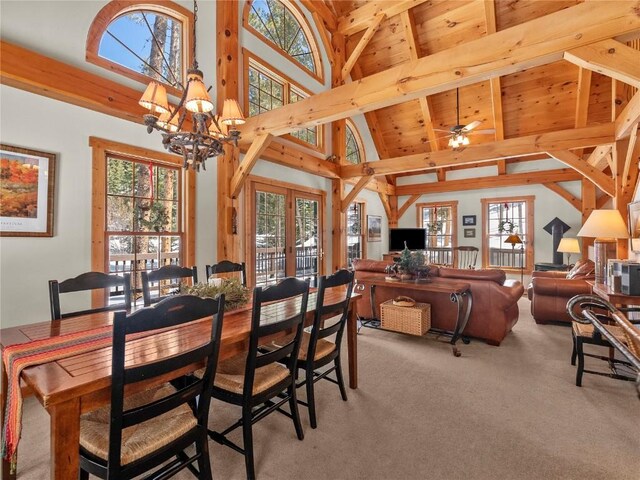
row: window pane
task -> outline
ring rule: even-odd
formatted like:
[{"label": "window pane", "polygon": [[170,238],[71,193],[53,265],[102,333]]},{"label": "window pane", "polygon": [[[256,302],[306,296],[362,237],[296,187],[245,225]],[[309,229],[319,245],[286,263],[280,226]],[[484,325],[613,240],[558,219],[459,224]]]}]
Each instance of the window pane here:
[{"label": "window pane", "polygon": [[107,231],[133,231],[133,222],[132,199],[129,197],[111,196],[107,196]]},{"label": "window pane", "polygon": [[114,158],[107,158],[107,194],[114,195],[131,195],[133,188],[133,164],[131,161]]}]

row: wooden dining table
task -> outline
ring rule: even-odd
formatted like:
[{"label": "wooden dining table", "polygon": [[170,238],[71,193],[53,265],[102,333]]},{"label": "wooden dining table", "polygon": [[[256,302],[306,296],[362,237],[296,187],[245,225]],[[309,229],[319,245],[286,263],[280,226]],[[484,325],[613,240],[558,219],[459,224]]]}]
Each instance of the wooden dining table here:
[{"label": "wooden dining table", "polygon": [[[79,454],[80,415],[109,404],[111,384],[111,346],[26,368],[21,373],[22,384],[35,396],[50,415],[51,438],[50,459],[50,478],[60,480],[78,479]],[[136,344],[135,353],[127,360],[127,366],[141,364],[197,347],[210,333],[210,319],[202,319],[180,327],[134,340]],[[83,331],[93,330],[113,323],[113,312],[102,312],[77,317],[7,328],[0,330],[0,345],[2,349],[11,345]],[[220,361],[247,350],[252,313],[250,306],[225,312],[221,338]],[[347,323],[349,386],[353,389],[358,388],[357,369],[357,323],[356,304],[362,295],[353,292]],[[263,308],[262,317],[266,318],[286,311],[286,301]],[[327,289],[325,296],[325,304],[335,303],[344,298],[344,289]],[[167,381],[172,378],[163,377],[131,386],[130,394]],[[306,323],[311,324],[315,310],[316,292],[309,295]],[[3,364],[1,402],[3,419],[7,392],[7,374]],[[10,472],[10,462],[3,459],[2,470],[4,479],[16,478],[15,472]],[[192,365],[171,373],[173,377],[178,377],[202,366]]]}]

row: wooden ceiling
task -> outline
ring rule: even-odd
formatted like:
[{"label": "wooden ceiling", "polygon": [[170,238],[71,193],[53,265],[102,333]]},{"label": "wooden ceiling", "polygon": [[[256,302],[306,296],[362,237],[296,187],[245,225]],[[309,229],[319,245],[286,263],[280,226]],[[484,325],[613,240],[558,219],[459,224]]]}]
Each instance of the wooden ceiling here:
[{"label": "wooden ceiling", "polygon": [[[477,120],[483,122],[476,130],[496,130],[487,134],[474,134],[470,136],[471,143],[475,144],[612,121],[611,100],[612,83],[610,78],[596,73],[590,74],[589,85],[584,82],[588,93],[587,118],[582,120],[578,99],[580,84],[580,67],[563,60],[460,88],[460,123],[464,125]],[[578,4],[581,0],[494,0],[429,0],[405,11],[385,19],[358,59],[352,75],[354,79],[365,77],[424,56],[439,52],[484,36]],[[378,123],[379,133],[378,141],[383,143],[381,157],[395,157],[447,149],[447,130],[456,123],[456,90],[450,90],[419,100],[415,100],[374,111],[368,116]],[[348,16],[350,12],[366,4],[366,1],[333,1],[332,5],[338,17]],[[347,58],[364,34],[365,30],[347,37]]]}]

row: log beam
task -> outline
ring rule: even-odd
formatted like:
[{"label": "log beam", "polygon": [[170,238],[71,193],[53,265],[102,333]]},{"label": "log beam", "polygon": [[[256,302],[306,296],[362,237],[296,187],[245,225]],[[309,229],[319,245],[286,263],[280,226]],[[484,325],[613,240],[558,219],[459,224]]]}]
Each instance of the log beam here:
[{"label": "log beam", "polygon": [[366,2],[361,6],[342,17],[338,19],[337,29],[339,33],[346,35],[352,35],[367,28],[370,21],[375,15],[384,14],[388,18],[399,14],[411,8],[426,2],[428,0],[403,0],[397,1],[379,0]]},{"label": "log beam", "polygon": [[564,55],[564,59],[582,68],[602,74],[636,87],[640,87],[640,51],[634,49],[620,42],[613,39],[608,39],[567,51]]},{"label": "log beam", "polygon": [[404,172],[414,171],[480,162],[494,161],[498,159],[529,155],[544,152],[588,147],[612,142],[614,133],[614,123],[610,123],[575,129],[571,129],[516,138],[508,139],[496,142],[474,145],[455,151],[444,151],[416,154],[354,165],[341,165],[341,178],[347,178],[361,176],[365,174],[382,175]]},{"label": "log beam", "polygon": [[[338,86],[292,104],[249,118],[242,128],[242,142],[249,143],[257,134],[269,132],[277,136],[306,127],[311,127],[366,112],[483,81],[490,78],[513,73],[561,59],[565,51],[612,37],[640,30],[640,18],[635,11],[636,2],[586,2],[474,40],[432,54],[414,61],[410,61],[351,83]],[[563,29],[559,32],[557,25],[562,25]]]},{"label": "log beam", "polygon": [[257,136],[256,138],[246,153],[244,158],[231,179],[230,186],[231,197],[235,200],[238,196],[243,186],[245,181],[255,164],[260,158],[274,137],[269,134]]},{"label": "log beam", "polygon": [[369,176],[364,176],[356,183],[348,194],[342,199],[340,208],[343,213],[346,212],[348,207],[355,198],[365,187],[369,182],[373,176],[367,175]]},{"label": "log beam", "polygon": [[576,197],[567,190],[561,186],[557,183],[544,183],[543,185],[547,188],[555,193],[565,200],[576,209],[579,211],[582,211],[581,204],[581,200]]},{"label": "log beam", "polygon": [[[337,27],[337,20],[336,16],[326,4],[321,0],[301,0],[301,2],[311,13],[316,15],[322,20],[322,24],[332,33],[336,31]],[[318,24],[317,19],[315,24]]]},{"label": "log beam", "polygon": [[591,165],[600,170],[604,170],[608,164],[607,159],[607,155],[609,155],[611,151],[611,144],[607,144],[596,147],[587,159],[587,164]]},{"label": "log beam", "polygon": [[617,140],[629,137],[636,129],[640,121],[640,91],[637,91],[620,114],[615,121],[615,135]]},{"label": "log beam", "polygon": [[601,171],[590,165],[573,153],[567,150],[559,150],[555,151],[548,151],[547,153],[554,158],[579,172],[593,183],[605,193],[611,197],[615,195],[614,183],[611,177],[610,177]]},{"label": "log beam", "polygon": [[406,212],[421,196],[420,194],[414,194],[409,197],[398,211],[398,218],[401,218]]},{"label": "log beam", "polygon": [[365,33],[361,38],[342,68],[341,73],[342,80],[345,81],[351,72],[356,62],[362,53],[363,51],[379,28],[381,23],[385,20],[386,16],[383,12],[375,16],[370,22],[370,24]]},{"label": "log beam", "polygon": [[514,186],[528,185],[581,180],[583,176],[569,167],[564,169],[557,169],[523,173],[494,176],[482,177],[471,179],[450,180],[446,182],[434,182],[411,185],[396,186],[396,194],[399,196],[405,195],[426,194],[495,188]]}]

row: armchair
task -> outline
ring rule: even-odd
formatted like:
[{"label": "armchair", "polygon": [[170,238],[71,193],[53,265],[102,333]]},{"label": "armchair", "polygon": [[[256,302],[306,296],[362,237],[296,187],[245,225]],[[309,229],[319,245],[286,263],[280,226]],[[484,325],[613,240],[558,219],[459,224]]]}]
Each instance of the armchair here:
[{"label": "armchair", "polygon": [[531,313],[536,323],[543,324],[550,322],[559,322],[571,324],[572,320],[566,311],[567,302],[575,295],[590,294],[592,289],[586,281],[595,279],[595,264],[590,260],[579,260],[569,272],[549,271],[532,271],[532,279],[527,291],[528,297],[531,302]]}]

